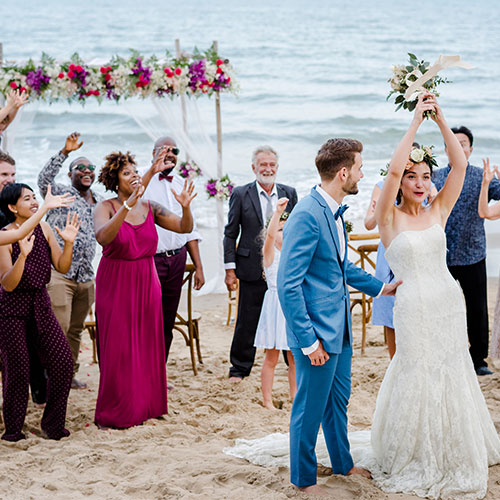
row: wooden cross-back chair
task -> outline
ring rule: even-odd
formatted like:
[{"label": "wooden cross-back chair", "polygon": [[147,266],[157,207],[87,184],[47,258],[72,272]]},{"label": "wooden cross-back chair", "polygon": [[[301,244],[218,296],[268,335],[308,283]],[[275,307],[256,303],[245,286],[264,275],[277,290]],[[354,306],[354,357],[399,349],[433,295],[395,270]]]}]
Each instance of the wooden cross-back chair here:
[{"label": "wooden cross-back chair", "polygon": [[[348,240],[348,248],[354,253],[355,257],[354,264],[359,266],[363,269],[368,272],[374,273],[376,266],[376,254],[378,247],[378,241],[380,237],[378,233],[351,234]],[[361,354],[364,354],[366,343],[366,325],[371,320],[372,310],[373,298],[357,290],[350,289],[351,302],[350,307],[351,312],[356,305],[360,305],[362,312],[362,327]],[[376,243],[363,243],[369,240],[377,240]]]}]

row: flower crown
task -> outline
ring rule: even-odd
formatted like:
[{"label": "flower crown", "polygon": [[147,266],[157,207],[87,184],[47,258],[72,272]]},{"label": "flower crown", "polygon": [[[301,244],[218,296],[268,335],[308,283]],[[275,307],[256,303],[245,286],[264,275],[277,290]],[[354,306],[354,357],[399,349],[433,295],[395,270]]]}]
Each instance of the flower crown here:
[{"label": "flower crown", "polygon": [[419,147],[413,147],[409,155],[409,160],[413,163],[417,164],[418,163],[424,162],[431,168],[437,166],[437,162],[434,156],[432,151],[434,146],[423,146]]},{"label": "flower crown", "polygon": [[[416,147],[414,146],[411,151],[409,155],[409,161],[415,164],[423,162],[427,163],[430,168],[437,167],[437,162],[432,150],[434,146],[426,146]],[[387,163],[386,167],[380,170],[380,176],[387,176],[390,163]]]}]

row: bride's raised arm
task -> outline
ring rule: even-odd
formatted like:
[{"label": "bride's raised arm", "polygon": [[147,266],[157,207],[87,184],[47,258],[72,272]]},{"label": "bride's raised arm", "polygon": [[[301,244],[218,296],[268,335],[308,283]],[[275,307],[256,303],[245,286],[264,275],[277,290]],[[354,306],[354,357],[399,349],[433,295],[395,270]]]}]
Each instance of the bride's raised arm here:
[{"label": "bride's raised arm", "polygon": [[444,115],[438,103],[436,102],[435,109],[435,113],[432,117],[439,127],[448,152],[449,162],[451,170],[443,187],[439,192],[433,202],[433,206],[437,206],[440,212],[443,225],[445,224],[461,192],[465,177],[467,165],[467,160],[464,152],[456,136],[450,128],[445,120]]},{"label": "bride's raised arm", "polygon": [[381,193],[375,209],[375,218],[381,232],[392,225],[396,199],[404,172],[408,164],[409,155],[417,132],[424,118],[424,112],[429,111],[434,111],[436,102],[433,94],[421,94],[418,100],[413,119],[408,129],[396,149],[393,155],[388,169],[388,173]]}]

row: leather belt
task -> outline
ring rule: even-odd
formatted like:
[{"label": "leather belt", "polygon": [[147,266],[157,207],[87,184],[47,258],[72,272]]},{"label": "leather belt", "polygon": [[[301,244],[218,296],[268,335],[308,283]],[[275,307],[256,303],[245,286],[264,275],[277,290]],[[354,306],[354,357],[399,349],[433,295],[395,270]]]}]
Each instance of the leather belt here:
[{"label": "leather belt", "polygon": [[178,254],[182,251],[184,247],[183,247],[176,249],[172,250],[168,250],[163,252],[156,253],[156,255],[162,256],[164,255],[168,257],[174,256]]}]

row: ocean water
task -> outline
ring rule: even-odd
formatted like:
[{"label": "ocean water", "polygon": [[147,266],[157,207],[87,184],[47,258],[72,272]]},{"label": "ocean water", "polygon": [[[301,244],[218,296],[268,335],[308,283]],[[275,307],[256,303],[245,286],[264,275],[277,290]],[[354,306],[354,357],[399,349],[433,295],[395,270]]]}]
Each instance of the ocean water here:
[{"label": "ocean water", "polygon": [[[450,125],[467,125],[476,136],[471,163],[481,166],[481,158],[488,156],[496,163],[500,162],[498,123],[500,65],[498,61],[500,10],[496,1],[421,1],[417,3],[356,1],[299,0],[242,2],[225,0],[175,2],[115,0],[68,2],[60,0],[2,0],[0,7],[0,36],[6,60],[36,59],[44,51],[57,58],[66,58],[76,51],[85,59],[110,57],[115,54],[126,55],[131,47],[147,55],[175,51],[174,39],[179,38],[183,49],[206,48],[216,39],[222,56],[229,58],[237,71],[241,90],[239,97],[222,96],[223,153],[224,169],[238,185],[252,180],[251,151],[263,142],[272,145],[280,154],[279,181],[296,187],[300,197],[306,194],[318,179],[314,165],[315,152],[326,139],[336,136],[353,137],[363,141],[365,178],[361,181],[359,194],[345,199],[350,207],[347,218],[354,222],[354,232],[364,232],[362,221],[373,186],[410,121],[412,115],[403,109],[395,114],[393,102],[386,102],[391,65],[405,62],[409,51],[432,62],[441,54],[456,55],[477,67],[473,70],[449,69],[442,74],[454,82],[440,87],[440,101]],[[41,105],[18,131],[17,156],[19,179],[35,186],[37,172],[50,156],[62,147],[66,136],[77,129],[86,142],[81,152],[100,166],[106,153],[118,149],[133,151],[142,165],[150,162],[152,142],[120,105],[112,103],[85,105],[60,103]],[[202,249],[206,256],[212,255],[216,221],[214,204],[200,191],[194,210],[205,239]],[[440,165],[447,165],[442,142],[437,126],[431,122],[422,125],[417,140],[424,144],[434,144]],[[495,276],[500,266],[499,223],[488,223],[489,248],[488,271]],[[208,133],[215,139],[214,99],[198,100]],[[154,107],[145,100],[143,113]]]}]

